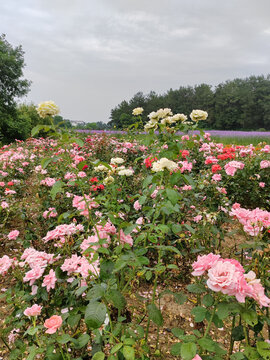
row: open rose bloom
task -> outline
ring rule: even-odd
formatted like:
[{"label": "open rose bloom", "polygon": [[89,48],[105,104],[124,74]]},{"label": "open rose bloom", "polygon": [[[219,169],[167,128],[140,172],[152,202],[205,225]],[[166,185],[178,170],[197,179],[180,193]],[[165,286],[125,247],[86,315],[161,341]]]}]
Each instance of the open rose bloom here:
[{"label": "open rose bloom", "polygon": [[51,334],[53,334],[60,328],[62,324],[62,320],[61,316],[55,315],[54,315],[47,319],[45,320],[44,327],[47,328],[46,333]]},{"label": "open rose bloom", "polygon": [[32,307],[28,307],[24,312],[24,315],[29,316],[27,317],[33,316],[37,316],[41,314],[42,306],[40,306],[36,304],[35,303]]}]

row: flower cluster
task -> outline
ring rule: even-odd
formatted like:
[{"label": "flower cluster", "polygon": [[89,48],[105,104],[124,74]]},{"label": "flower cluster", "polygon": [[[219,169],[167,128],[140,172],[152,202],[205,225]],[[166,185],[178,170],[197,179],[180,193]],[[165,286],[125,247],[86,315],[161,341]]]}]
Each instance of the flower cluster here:
[{"label": "flower cluster", "polygon": [[270,227],[270,212],[257,208],[253,210],[245,209],[246,208],[241,208],[240,204],[235,203],[230,213],[230,215],[236,217],[238,220],[243,226],[244,231],[250,235],[252,236],[256,236],[261,232],[262,232],[264,228],[266,229]]},{"label": "flower cluster", "polygon": [[227,175],[234,176],[237,170],[239,169],[243,169],[245,165],[244,163],[237,161],[232,161],[228,163],[227,163],[224,168]]},{"label": "flower cluster", "polygon": [[193,270],[192,275],[197,276],[202,276],[206,270],[207,272],[207,286],[212,290],[216,292],[221,292],[230,296],[235,296],[238,302],[243,303],[246,297],[252,298],[259,303],[260,307],[270,307],[270,299],[265,295],[263,286],[261,284],[260,279],[256,279],[256,274],[252,271],[246,274],[244,273],[244,269],[238,261],[234,259],[222,259],[219,255],[215,255],[212,253],[207,254],[209,255],[198,256],[197,261],[192,264]]},{"label": "flower cluster", "polygon": [[61,245],[62,244],[65,243],[66,239],[65,237],[69,237],[74,234],[78,232],[84,231],[84,230],[83,226],[79,224],[77,225],[73,224],[63,224],[58,226],[53,230],[49,231],[45,237],[43,239],[45,243],[51,240],[60,240]]}]

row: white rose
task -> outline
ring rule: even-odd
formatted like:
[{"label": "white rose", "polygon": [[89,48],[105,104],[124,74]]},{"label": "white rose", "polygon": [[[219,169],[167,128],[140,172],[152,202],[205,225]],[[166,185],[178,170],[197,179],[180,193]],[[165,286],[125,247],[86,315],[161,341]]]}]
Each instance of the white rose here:
[{"label": "white rose", "polygon": [[200,110],[193,110],[190,115],[190,118],[194,121],[206,120],[208,116],[208,113],[204,111]]},{"label": "white rose", "polygon": [[41,118],[45,118],[47,116],[53,116],[59,114],[59,107],[52,101],[45,101],[45,102],[38,104],[38,105],[37,109],[36,109],[38,113]]},{"label": "white rose", "polygon": [[105,185],[110,184],[114,182],[114,178],[111,176],[106,177],[103,181],[103,182]]},{"label": "white rose", "polygon": [[116,164],[122,164],[125,160],[121,158],[117,157],[119,158],[112,158],[110,162],[110,163],[115,165]]},{"label": "white rose", "polygon": [[159,162],[161,161],[155,161],[157,162],[153,162],[152,165],[152,171],[156,172],[163,171],[164,171],[164,169],[161,163]]},{"label": "white rose", "polygon": [[144,110],[142,107],[138,107],[138,108],[133,109],[132,114],[136,116],[139,115],[141,115]]},{"label": "white rose", "polygon": [[182,122],[187,120],[187,116],[183,114],[174,114],[172,118],[175,122],[180,121]]},{"label": "white rose", "polygon": [[135,170],[129,169],[125,169],[120,171],[119,170],[118,175],[123,176],[129,176],[133,175],[134,171]]},{"label": "white rose", "polygon": [[101,164],[96,167],[94,167],[94,171],[99,172],[108,171],[109,169],[105,166]]}]

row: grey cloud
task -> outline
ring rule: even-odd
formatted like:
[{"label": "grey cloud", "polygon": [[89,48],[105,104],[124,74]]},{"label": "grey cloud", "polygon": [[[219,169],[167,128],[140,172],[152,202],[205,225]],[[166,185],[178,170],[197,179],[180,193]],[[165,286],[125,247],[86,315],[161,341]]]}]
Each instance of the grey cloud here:
[{"label": "grey cloud", "polygon": [[152,90],[163,92],[170,88],[201,83],[217,84],[230,78],[267,73],[270,58],[269,27],[270,0],[228,0],[224,3],[213,0],[91,0],[14,0],[0,5],[0,15],[1,31],[7,34],[7,38],[13,45],[22,44],[25,54],[26,63],[25,76],[33,81],[31,91],[26,100],[37,102],[52,99],[61,107],[63,117],[88,121],[108,120],[111,108],[124,99],[128,99],[138,91],[148,92]]}]

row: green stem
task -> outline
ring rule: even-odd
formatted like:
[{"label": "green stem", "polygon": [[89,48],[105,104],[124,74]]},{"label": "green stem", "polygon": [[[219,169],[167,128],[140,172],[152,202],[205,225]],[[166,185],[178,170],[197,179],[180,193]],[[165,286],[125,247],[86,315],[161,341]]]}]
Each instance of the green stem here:
[{"label": "green stem", "polygon": [[61,346],[59,346],[62,357],[63,360],[65,360],[66,359]]},{"label": "green stem", "polygon": [[203,338],[206,338],[207,334],[208,335],[213,319],[215,314],[216,308],[216,302],[214,305],[213,311],[212,313],[206,329],[204,334]]},{"label": "green stem", "polygon": [[235,326],[235,320],[236,316],[234,315],[232,320],[232,324],[230,337],[230,341],[229,352],[227,358],[229,360],[231,355],[232,355],[233,348],[234,342],[232,332]]},{"label": "green stem", "polygon": [[246,326],[243,326],[244,333],[246,344],[246,345],[250,345],[249,344],[248,334]]}]

